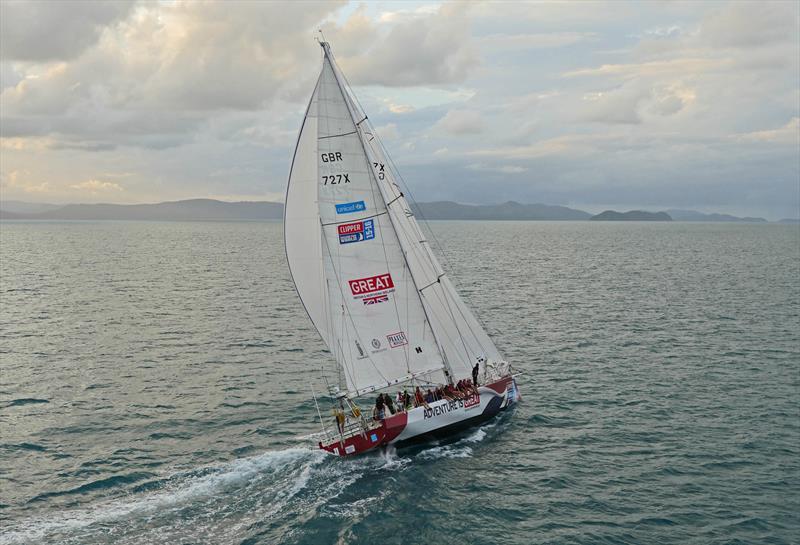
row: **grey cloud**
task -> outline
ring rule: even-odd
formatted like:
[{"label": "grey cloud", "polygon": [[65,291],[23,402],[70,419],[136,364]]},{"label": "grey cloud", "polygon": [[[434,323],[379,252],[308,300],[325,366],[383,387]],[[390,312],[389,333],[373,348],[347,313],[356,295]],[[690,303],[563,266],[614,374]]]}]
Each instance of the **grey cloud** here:
[{"label": "grey cloud", "polygon": [[[3,136],[51,135],[65,146],[82,146],[86,149],[102,149],[111,145],[139,145],[150,148],[172,147],[191,140],[193,132],[203,125],[210,113],[237,110],[255,111],[268,105],[279,96],[286,95],[293,100],[305,100],[315,68],[303,58],[318,53],[307,32],[338,6],[334,3],[298,3],[279,5],[256,2],[205,3],[145,4],[131,17],[109,28],[102,39],[71,61],[31,68],[30,74],[11,87],[3,89],[0,101],[3,113]],[[294,90],[304,82],[302,99]]]},{"label": "grey cloud", "polygon": [[321,25],[351,83],[376,85],[357,89],[374,124],[398,135],[385,143],[419,200],[446,199],[474,202],[626,203],[657,208],[702,206],[720,212],[748,206],[748,215],[796,216],[798,185],[798,63],[796,5],[766,4],[764,10],[734,3],[585,4],[577,11],[572,4],[475,3],[416,8],[388,16],[373,5],[337,10],[341,4],[242,2],[145,2],[104,26],[88,46],[74,49],[64,62],[0,62],[3,153],[2,172],[29,170],[30,189],[46,201],[45,189],[102,178],[101,172],[126,171],[124,199],[152,201],[214,195],[274,195],[282,190],[300,120],[320,65],[320,49],[310,38]]},{"label": "grey cloud", "polygon": [[629,124],[642,123],[638,110],[640,102],[649,96],[650,92],[639,85],[627,83],[621,87],[608,91],[595,93],[584,96],[581,106],[577,111],[577,119],[584,121]]},{"label": "grey cloud", "polygon": [[449,199],[464,202],[499,202],[511,200],[557,204],[584,203],[615,203],[628,206],[646,205],[654,209],[674,207],[700,207],[712,210],[731,210],[747,207],[752,214],[777,217],[796,216],[800,170],[794,149],[790,146],[757,150],[728,141],[698,141],[691,144],[675,136],[644,139],[626,138],[623,134],[597,142],[593,153],[570,153],[515,160],[516,169],[476,169],[457,157],[429,164],[404,167],[404,177],[412,182],[412,192],[417,200]]},{"label": "grey cloud", "polygon": [[479,58],[471,43],[469,34],[468,5],[446,4],[441,6],[436,14],[403,19],[393,26],[386,36],[370,47],[368,42],[362,42],[364,48],[359,55],[345,55],[339,59],[349,78],[354,84],[404,87],[422,85],[438,85],[462,82],[478,64]]},{"label": "grey cloud", "polygon": [[102,2],[87,0],[74,0],[58,2],[32,1],[0,1],[0,58],[21,61],[51,61],[72,59],[96,42],[104,27],[126,16],[134,4],[134,1],[120,0]]},{"label": "grey cloud", "polygon": [[678,113],[688,106],[692,97],[691,92],[678,86],[651,83],[634,79],[626,82],[620,86],[606,91],[587,94],[582,97],[581,105],[575,109],[575,119],[579,121],[601,122],[615,124],[641,124],[649,118],[670,116]]},{"label": "grey cloud", "polygon": [[793,2],[762,1],[758,2],[733,2],[723,5],[701,24],[700,38],[715,46],[732,47],[757,47],[783,41],[797,44],[798,34],[798,17],[800,17],[800,4]]},{"label": "grey cloud", "polygon": [[82,142],[72,141],[54,141],[56,142],[49,143],[47,147],[54,150],[68,150],[89,151],[93,152],[98,151],[110,151],[118,148],[115,144],[107,142],[92,142],[86,141]]}]

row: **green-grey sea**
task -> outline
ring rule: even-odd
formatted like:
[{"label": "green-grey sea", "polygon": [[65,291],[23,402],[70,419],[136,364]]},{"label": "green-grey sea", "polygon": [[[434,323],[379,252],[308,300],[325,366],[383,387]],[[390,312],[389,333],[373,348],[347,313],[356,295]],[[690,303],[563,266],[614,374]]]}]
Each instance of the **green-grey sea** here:
[{"label": "green-grey sea", "polygon": [[285,262],[280,222],[28,222],[0,222],[0,543],[139,544],[731,544],[800,542],[800,225],[550,222],[431,222],[431,228],[445,253],[444,266],[517,372],[522,401],[514,411],[443,442],[347,459],[334,458],[310,447],[309,437],[319,428],[311,390],[324,391],[319,369],[331,361],[295,294]]}]

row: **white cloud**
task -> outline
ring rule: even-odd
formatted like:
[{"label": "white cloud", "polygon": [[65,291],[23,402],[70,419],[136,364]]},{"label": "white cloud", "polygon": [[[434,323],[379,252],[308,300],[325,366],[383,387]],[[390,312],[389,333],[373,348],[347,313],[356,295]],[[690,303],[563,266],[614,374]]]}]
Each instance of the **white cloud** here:
[{"label": "white cloud", "polygon": [[587,68],[565,72],[563,77],[600,76],[617,76],[625,78],[632,78],[646,76],[684,76],[691,73],[699,73],[725,69],[733,65],[733,59],[683,58],[677,58],[668,60],[650,61],[641,63],[623,64],[605,64],[596,68]]},{"label": "white cloud", "polygon": [[495,172],[505,174],[519,174],[527,171],[528,169],[524,167],[516,165],[491,165],[483,163],[474,163],[466,166],[471,170]]},{"label": "white cloud", "polygon": [[98,192],[115,191],[122,191],[125,189],[120,185],[113,182],[106,182],[96,179],[92,179],[79,183],[70,185],[69,188],[83,191],[87,191],[91,194],[97,194]]},{"label": "white cloud", "polygon": [[800,140],[800,117],[794,117],[783,126],[776,129],[771,129],[751,132],[735,135],[737,139],[748,141],[777,143],[797,145]]},{"label": "white cloud", "polygon": [[638,124],[649,119],[674,115],[688,107],[696,100],[696,92],[679,82],[668,84],[654,84],[645,79],[626,80],[621,86],[606,91],[590,92],[583,95],[583,102],[575,111],[576,118],[581,121],[600,122],[616,124]]},{"label": "white cloud", "polygon": [[382,140],[394,140],[400,137],[400,134],[397,127],[396,123],[388,123],[384,125],[378,126],[374,128],[377,133]]},{"label": "white cloud", "polygon": [[556,48],[572,45],[585,40],[593,38],[596,35],[592,33],[562,32],[557,33],[526,34],[494,34],[482,37],[478,41],[479,46],[501,51]]},{"label": "white cloud", "polygon": [[32,194],[47,193],[51,190],[51,183],[44,181],[30,179],[30,171],[26,170],[13,170],[7,174],[3,174],[0,180],[2,180],[0,187],[7,190],[15,190],[24,193]]},{"label": "white cloud", "polygon": [[483,132],[486,128],[486,124],[483,118],[479,112],[467,110],[451,110],[434,125],[434,130],[441,131],[454,135],[460,135],[477,134]]},{"label": "white cloud", "polygon": [[439,5],[435,4],[429,4],[416,7],[412,10],[405,10],[387,11],[380,14],[379,21],[383,23],[409,22],[419,18],[436,14],[439,10]]}]

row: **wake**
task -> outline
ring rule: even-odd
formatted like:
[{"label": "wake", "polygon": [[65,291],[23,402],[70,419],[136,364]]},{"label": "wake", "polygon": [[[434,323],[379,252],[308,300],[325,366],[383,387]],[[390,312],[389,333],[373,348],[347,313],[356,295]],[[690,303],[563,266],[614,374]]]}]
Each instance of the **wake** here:
[{"label": "wake", "polygon": [[47,536],[56,536],[66,539],[93,526],[122,525],[133,520],[153,520],[168,514],[175,515],[184,509],[200,503],[208,503],[252,486],[272,476],[274,483],[280,484],[274,495],[270,511],[277,512],[290,499],[303,489],[311,476],[312,469],[323,461],[325,454],[311,449],[292,448],[284,450],[272,451],[226,463],[209,465],[190,472],[180,472],[158,482],[161,490],[145,494],[137,498],[134,494],[82,509],[67,511],[55,516],[26,519],[6,527],[0,538],[0,544],[15,544],[40,542]]},{"label": "wake", "polygon": [[348,498],[355,493],[352,488],[361,478],[378,479],[386,472],[401,472],[438,459],[472,457],[476,446],[497,434],[495,430],[505,427],[502,421],[494,421],[471,431],[449,444],[426,446],[420,452],[397,451],[392,447],[359,457],[342,459],[312,448],[291,448],[263,452],[257,455],[180,472],[139,486],[139,490],[113,499],[96,501],[83,507],[51,513],[14,521],[5,526],[0,537],[0,545],[17,545],[31,543],[91,544],[108,542],[140,544],[174,542],[216,543],[237,541],[257,528],[265,526],[274,530],[277,541],[288,540],[297,527],[291,521],[303,520],[314,512],[336,516],[353,515],[363,505],[380,500],[381,492],[376,497],[364,498],[362,492],[355,492],[356,499],[339,506],[338,498],[343,494]]}]

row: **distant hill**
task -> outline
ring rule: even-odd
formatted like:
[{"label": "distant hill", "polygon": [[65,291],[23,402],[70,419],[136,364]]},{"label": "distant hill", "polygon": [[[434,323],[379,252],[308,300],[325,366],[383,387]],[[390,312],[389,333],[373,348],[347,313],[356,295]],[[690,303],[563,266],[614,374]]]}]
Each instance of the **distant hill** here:
[{"label": "distant hill", "polygon": [[[0,203],[0,217],[4,219],[87,220],[141,220],[174,221],[251,220],[270,219],[281,219],[283,212],[283,203],[262,202],[226,202],[209,199],[194,199],[154,204],[121,205],[111,204],[73,204],[61,206],[49,205],[53,207],[43,211],[29,212],[36,205],[14,201],[14,206],[6,207],[7,200]],[[464,205],[447,201],[420,204],[414,206],[414,211],[426,219],[485,220],[585,220],[591,217],[589,213],[564,207],[539,204],[523,204],[512,202],[496,205]],[[27,208],[18,204],[30,204]]]},{"label": "distant hill", "polygon": [[282,219],[283,207],[282,203],[262,202],[226,202],[209,199],[193,199],[188,200],[150,204],[123,205],[111,204],[71,204],[43,212],[26,214],[14,213],[10,214],[3,210],[0,217],[6,219],[107,220],[197,221],[250,220]]},{"label": "distant hill", "polygon": [[14,212],[10,212],[0,209],[0,219],[26,219],[30,216],[27,214],[23,214]]},{"label": "distant hill", "polygon": [[538,204],[522,204],[512,201],[495,205],[469,205],[461,204],[450,201],[440,201],[427,203],[418,203],[412,207],[414,212],[425,219],[446,220],[588,220],[592,215],[583,211],[561,206]]},{"label": "distant hill", "polygon": [[[77,204],[59,205],[7,200],[0,201],[0,218],[12,220],[36,219],[41,220],[140,220],[163,221],[224,221],[247,220],[273,220],[282,219],[284,204],[264,201],[227,202],[210,199],[191,199],[151,204],[121,205],[117,204]],[[764,218],[738,217],[722,214],[709,214],[688,210],[671,210],[657,213],[640,211],[633,211],[622,213],[610,210],[594,216],[584,211],[556,205],[536,204],[523,204],[511,201],[500,204],[470,205],[447,201],[412,204],[412,210],[421,218],[432,220],[556,220],[579,221],[591,219],[597,221],[670,221],[765,222]],[[798,219],[782,219],[780,223],[798,223]]]},{"label": "distant hill", "polygon": [[649,212],[637,210],[625,212],[624,213],[610,210],[607,210],[588,219],[592,221],[672,221],[670,215],[665,212]]},{"label": "distant hill", "polygon": [[4,212],[9,212],[13,214],[36,214],[51,211],[63,207],[63,205],[59,205],[43,203],[34,203],[12,200],[2,200],[0,203],[0,208]]},{"label": "distant hill", "polygon": [[676,221],[690,221],[713,222],[767,222],[766,219],[758,217],[738,217],[726,214],[722,214],[714,213],[708,214],[690,210],[686,210],[668,209],[667,212],[672,219]]}]

